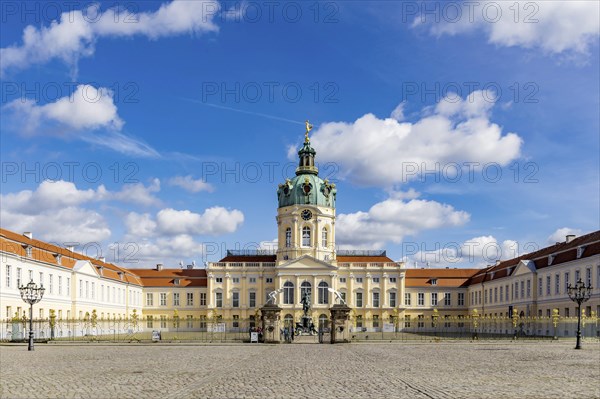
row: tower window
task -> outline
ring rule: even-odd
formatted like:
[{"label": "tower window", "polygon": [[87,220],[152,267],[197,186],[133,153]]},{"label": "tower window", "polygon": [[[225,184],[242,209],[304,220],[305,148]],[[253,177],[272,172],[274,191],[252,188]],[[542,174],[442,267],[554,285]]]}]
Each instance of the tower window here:
[{"label": "tower window", "polygon": [[291,233],[291,228],[287,228],[285,232],[285,246],[289,248],[290,246],[291,248],[291,237],[292,231]]},{"label": "tower window", "polygon": [[302,228],[302,246],[307,247],[309,247],[311,244],[311,231],[310,227],[306,226]]},{"label": "tower window", "polygon": [[323,226],[322,233],[322,244],[323,248],[327,248],[328,244],[327,242],[328,238],[328,233],[326,228],[324,227]]}]

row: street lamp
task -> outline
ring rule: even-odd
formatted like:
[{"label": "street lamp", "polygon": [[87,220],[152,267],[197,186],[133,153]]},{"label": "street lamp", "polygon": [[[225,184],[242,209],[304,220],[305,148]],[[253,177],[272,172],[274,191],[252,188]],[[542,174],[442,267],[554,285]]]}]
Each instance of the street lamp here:
[{"label": "street lamp", "polygon": [[27,285],[19,287],[21,297],[26,303],[30,304],[30,316],[29,323],[30,321],[28,351],[33,351],[34,348],[33,335],[34,337],[32,319],[33,321],[33,305],[41,300],[44,294],[45,290],[43,286],[38,287],[32,280]]},{"label": "street lamp", "polygon": [[590,299],[591,295],[592,287],[591,285],[586,286],[580,278],[573,287],[570,283],[567,288],[568,295],[571,300],[577,303],[578,307],[577,309],[578,319],[577,338],[576,345],[575,349],[582,349],[581,344],[581,304],[586,301]]}]

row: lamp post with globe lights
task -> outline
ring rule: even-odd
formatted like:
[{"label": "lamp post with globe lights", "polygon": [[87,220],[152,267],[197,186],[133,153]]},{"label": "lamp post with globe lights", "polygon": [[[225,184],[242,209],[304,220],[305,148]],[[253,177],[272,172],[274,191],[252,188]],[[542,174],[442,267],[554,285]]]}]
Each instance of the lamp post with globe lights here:
[{"label": "lamp post with globe lights", "polygon": [[577,338],[576,345],[575,349],[582,349],[581,344],[581,307],[582,303],[590,299],[592,290],[592,286],[584,284],[584,283],[580,278],[573,287],[570,283],[567,288],[568,295],[571,300],[577,303],[578,306],[577,311],[578,317]]},{"label": "lamp post with globe lights", "polygon": [[19,287],[21,297],[26,303],[30,304],[29,331],[29,336],[28,351],[34,351],[34,343],[33,339],[34,335],[33,330],[33,304],[40,302],[44,294],[45,290],[44,286],[38,286],[31,280],[27,285]]}]

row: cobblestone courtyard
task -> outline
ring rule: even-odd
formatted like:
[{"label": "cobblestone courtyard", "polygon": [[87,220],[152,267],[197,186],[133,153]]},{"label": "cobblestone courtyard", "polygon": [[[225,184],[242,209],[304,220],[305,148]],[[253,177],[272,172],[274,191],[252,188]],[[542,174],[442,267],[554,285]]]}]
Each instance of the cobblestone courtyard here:
[{"label": "cobblestone courtyard", "polygon": [[586,343],[583,351],[574,351],[572,342],[564,342],[430,343],[321,345],[315,344],[275,345],[148,345],[52,345],[38,344],[34,352],[28,352],[25,346],[0,346],[0,394],[2,398],[259,398],[562,398],[600,398],[600,343]]}]

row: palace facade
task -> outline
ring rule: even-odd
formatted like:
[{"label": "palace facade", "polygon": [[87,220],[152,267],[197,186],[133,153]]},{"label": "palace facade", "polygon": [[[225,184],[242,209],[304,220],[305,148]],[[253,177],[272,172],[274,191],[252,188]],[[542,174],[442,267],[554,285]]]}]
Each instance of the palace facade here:
[{"label": "palace facade", "polygon": [[[191,329],[205,329],[207,320],[221,319],[229,330],[240,328],[242,320],[255,322],[270,293],[275,292],[276,304],[282,308],[281,318],[290,322],[299,321],[303,313],[300,301],[306,292],[311,299],[311,315],[315,323],[327,323],[330,308],[336,301],[335,290],[351,309],[351,324],[355,331],[381,331],[391,326],[395,332],[406,328],[425,327],[425,320],[438,320],[447,324],[476,316],[482,319],[510,320],[516,315],[520,318],[550,317],[571,318],[576,316],[576,304],[569,299],[566,287],[580,279],[594,287],[589,301],[583,305],[584,316],[596,320],[600,310],[600,230],[580,237],[566,236],[565,241],[482,269],[444,268],[413,268],[389,258],[384,250],[348,251],[336,250],[336,185],[320,178],[315,163],[316,151],[312,148],[307,134],[299,154],[299,164],[295,176],[279,185],[277,191],[278,206],[277,210],[278,248],[273,252],[228,251],[227,256],[202,268],[193,267],[165,268],[161,263],[151,269],[128,269],[105,261],[84,256],[76,251],[34,239],[31,233],[20,234],[1,228],[0,304],[4,321],[20,320],[29,317],[28,307],[20,298],[18,287],[32,281],[46,288],[43,300],[35,306],[34,319],[47,320],[52,317],[59,320],[135,320],[136,328],[150,330],[169,330],[173,325],[169,320],[176,319]],[[513,333],[507,327],[494,327],[495,333]],[[539,328],[529,333],[548,335],[550,330]],[[553,333],[573,336],[574,331],[568,329]],[[11,332],[3,330],[0,337],[6,338]]]}]

